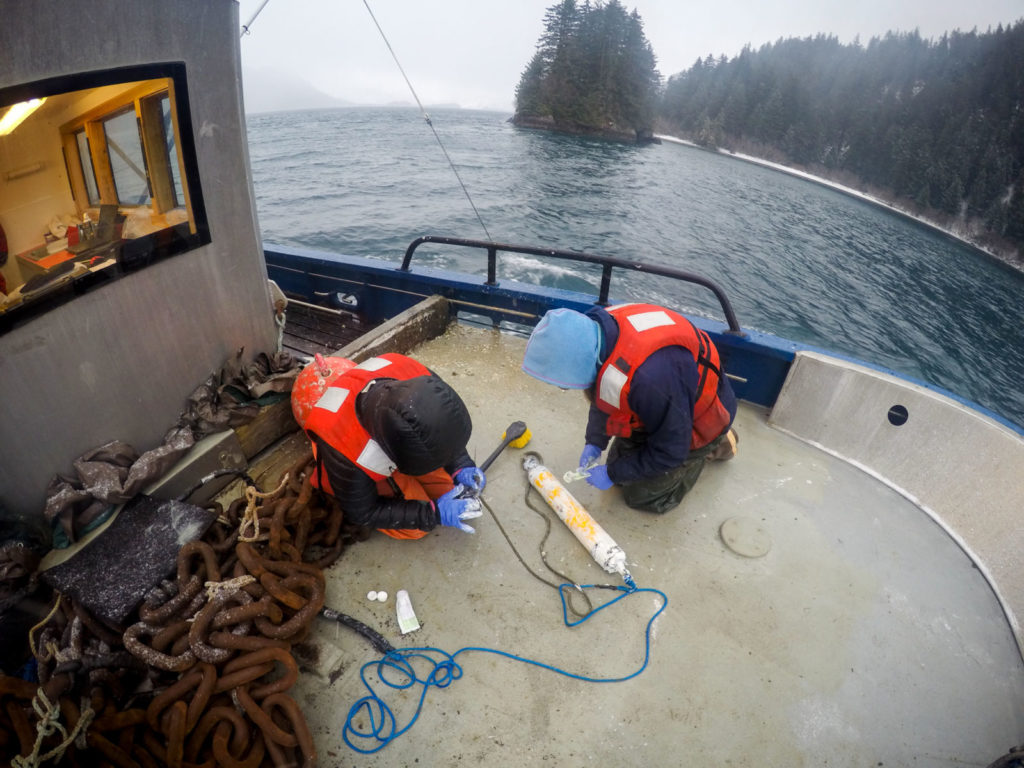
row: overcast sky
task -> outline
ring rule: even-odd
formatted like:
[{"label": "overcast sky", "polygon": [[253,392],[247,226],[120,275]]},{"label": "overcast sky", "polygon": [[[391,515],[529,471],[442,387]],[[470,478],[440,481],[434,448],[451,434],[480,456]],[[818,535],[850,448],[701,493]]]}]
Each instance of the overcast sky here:
[{"label": "overcast sky", "polygon": [[[734,57],[748,42],[755,48],[783,37],[803,37],[820,33],[832,34],[845,44],[859,37],[862,44],[889,31],[918,31],[931,40],[955,29],[983,31],[1024,18],[1024,0],[647,0],[622,4],[639,12],[663,77],[678,73],[706,55]],[[363,0],[270,0],[240,41],[248,112],[327,106],[334,100],[364,104],[415,102]],[[462,107],[511,111],[519,77],[534,53],[546,10],[558,0],[366,0],[423,105],[456,104]],[[247,24],[264,0],[240,0],[240,24]]]}]

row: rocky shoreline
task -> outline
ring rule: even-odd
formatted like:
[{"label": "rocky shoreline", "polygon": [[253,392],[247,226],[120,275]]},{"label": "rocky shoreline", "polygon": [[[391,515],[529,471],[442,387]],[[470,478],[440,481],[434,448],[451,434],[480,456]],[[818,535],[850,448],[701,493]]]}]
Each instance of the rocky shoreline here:
[{"label": "rocky shoreline", "polygon": [[667,134],[657,134],[662,140],[713,152],[774,169],[824,186],[884,208],[895,214],[903,216],[967,245],[1010,268],[1024,273],[1024,254],[1012,244],[996,241],[995,236],[979,227],[971,227],[968,222],[959,227],[956,223],[944,222],[908,209],[897,200],[887,199],[879,194],[872,194],[813,173],[751,155],[719,148],[715,149],[703,147],[691,141]]},{"label": "rocky shoreline", "polygon": [[660,138],[654,135],[653,130],[638,130],[609,123],[605,126],[595,126],[573,122],[569,123],[556,121],[552,116],[542,116],[522,115],[517,113],[507,121],[521,128],[552,131],[569,135],[586,137],[635,144],[642,144],[661,143]]}]

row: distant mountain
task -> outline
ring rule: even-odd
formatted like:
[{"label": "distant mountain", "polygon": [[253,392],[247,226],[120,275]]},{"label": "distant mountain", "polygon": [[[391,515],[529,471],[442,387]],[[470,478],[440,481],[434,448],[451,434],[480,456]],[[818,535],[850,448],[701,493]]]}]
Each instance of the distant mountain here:
[{"label": "distant mountain", "polygon": [[243,88],[246,113],[253,114],[266,112],[353,106],[353,102],[331,96],[319,90],[304,80],[275,70],[265,69],[243,69]]},{"label": "distant mountain", "polygon": [[[250,114],[269,112],[360,106],[375,106],[415,108],[417,104],[408,100],[398,100],[387,102],[357,102],[334,97],[319,90],[303,79],[276,70],[243,68],[243,89],[245,113]],[[460,105],[456,103],[425,104],[425,109],[460,109]]]}]

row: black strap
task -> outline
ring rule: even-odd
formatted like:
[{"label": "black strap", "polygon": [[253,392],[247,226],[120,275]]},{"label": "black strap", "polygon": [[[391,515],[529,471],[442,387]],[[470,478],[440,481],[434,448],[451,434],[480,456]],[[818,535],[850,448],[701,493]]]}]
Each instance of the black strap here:
[{"label": "black strap", "polygon": [[[323,490],[324,468],[323,458],[327,449],[334,450],[327,442],[318,435],[312,432],[307,431],[306,433],[317,448],[316,452],[316,475],[318,488]],[[405,496],[392,476],[388,476],[386,479],[393,492],[396,499],[405,500]]]},{"label": "black strap", "polygon": [[699,401],[702,395],[706,385],[709,371],[713,371],[721,379],[721,373],[718,367],[715,366],[709,356],[711,341],[704,332],[694,326],[698,342],[698,353],[696,356],[696,361],[699,367],[700,377],[696,395],[695,402]]},{"label": "black strap", "polygon": [[403,493],[397,483],[391,475],[387,476],[387,481],[393,492],[395,498],[401,500],[405,500],[405,497]]},{"label": "black strap", "polygon": [[316,471],[317,485],[318,489],[323,490],[324,486],[323,481],[323,463],[324,449],[326,444],[316,433],[306,432],[317,448],[315,452]]}]

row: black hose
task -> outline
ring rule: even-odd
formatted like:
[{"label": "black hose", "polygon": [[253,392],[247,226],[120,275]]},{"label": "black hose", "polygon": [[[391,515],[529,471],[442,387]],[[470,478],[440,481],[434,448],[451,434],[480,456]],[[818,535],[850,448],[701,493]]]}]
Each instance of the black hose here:
[{"label": "black hose", "polygon": [[1021,768],[1024,764],[1024,746],[1011,748],[1007,754],[1002,756],[990,764],[987,768]]},{"label": "black hose", "polygon": [[369,641],[377,651],[383,654],[388,654],[396,649],[379,633],[365,624],[349,616],[329,608],[324,607],[319,614],[324,618],[340,623],[356,631]]}]

